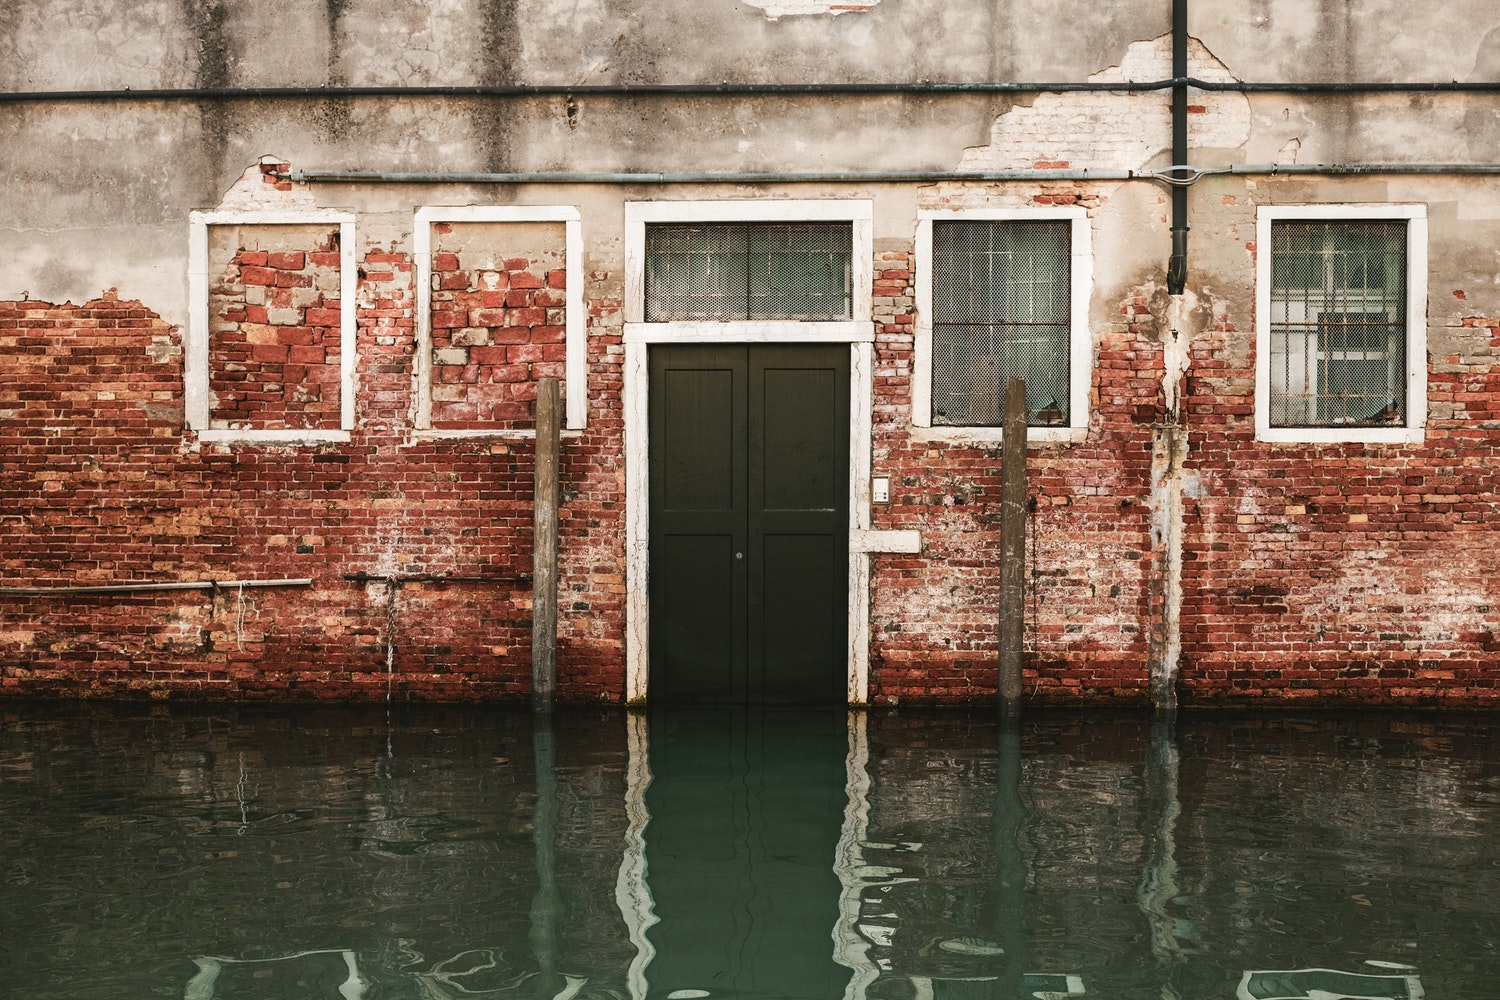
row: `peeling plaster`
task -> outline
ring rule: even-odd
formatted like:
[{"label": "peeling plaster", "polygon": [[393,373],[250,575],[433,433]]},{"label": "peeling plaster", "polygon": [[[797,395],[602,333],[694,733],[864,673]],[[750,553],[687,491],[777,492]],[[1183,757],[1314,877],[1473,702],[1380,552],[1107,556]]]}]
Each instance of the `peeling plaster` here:
[{"label": "peeling plaster", "polygon": [[[1029,169],[1045,161],[1049,166],[1109,169],[1140,169],[1171,149],[1171,104],[1164,92],[1127,93],[1123,91],[1051,93],[1039,94],[1031,104],[1014,107],[993,120],[989,144],[966,149],[959,166],[961,170]],[[1195,148],[1233,149],[1249,142],[1252,117],[1248,98],[1240,93],[1194,92],[1190,125],[1190,145]],[[1171,35],[1164,35],[1153,40],[1131,42],[1121,63],[1088,77],[1091,83],[1139,82],[1169,79],[1172,75]],[[1195,78],[1216,82],[1234,82],[1236,78],[1201,42],[1190,38],[1188,73]]]},{"label": "peeling plaster", "polygon": [[815,15],[828,15],[835,16],[847,13],[859,13],[871,11],[881,0],[856,0],[840,3],[818,2],[814,0],[744,0],[748,5],[762,9],[769,20],[777,20],[784,16]]},{"label": "peeling plaster", "polygon": [[1182,602],[1182,562],[1184,527],[1184,466],[1187,456],[1187,429],[1172,419],[1154,430],[1151,470],[1152,485],[1149,502],[1152,545],[1157,555],[1157,566],[1150,583],[1152,602],[1149,659],[1152,706],[1158,710],[1170,712],[1176,709],[1176,689],[1181,648],[1180,617]]},{"label": "peeling plaster", "polygon": [[219,211],[294,210],[311,210],[319,207],[308,184],[294,183],[278,189],[262,168],[286,163],[286,159],[272,155],[262,155],[255,164],[247,168],[229,189],[217,207]]}]

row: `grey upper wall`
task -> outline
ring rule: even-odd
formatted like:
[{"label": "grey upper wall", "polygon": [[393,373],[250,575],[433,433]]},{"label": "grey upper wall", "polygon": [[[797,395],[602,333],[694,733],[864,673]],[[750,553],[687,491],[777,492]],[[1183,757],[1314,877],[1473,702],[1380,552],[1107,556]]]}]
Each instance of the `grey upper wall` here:
[{"label": "grey upper wall", "polygon": [[[8,91],[229,86],[406,85],[873,81],[930,80],[1078,80],[1117,61],[1124,42],[1160,36],[1170,29],[1171,0],[868,0],[869,11],[769,17],[764,0],[285,0],[139,0],[111,5],[74,0],[15,0],[0,7],[0,88]],[[1188,28],[1243,80],[1493,80],[1500,0],[1440,0],[1415,6],[1407,0],[1190,0]]]},{"label": "grey upper wall", "polygon": [[1500,28],[1500,0],[1437,0],[1422,3],[1394,0],[1190,0],[1189,30],[1244,80],[1330,82],[1496,81],[1500,60],[1494,44]]},{"label": "grey upper wall", "polygon": [[[0,102],[0,176],[6,194],[0,220],[0,297],[84,298],[114,285],[130,296],[153,290],[180,316],[188,214],[217,204],[237,177],[263,154],[283,156],[302,168],[407,171],[704,171],[951,170],[968,163],[1029,163],[1049,152],[1040,122],[1061,132],[1097,129],[1101,113],[1144,140],[1146,163],[1162,166],[1171,141],[1161,113],[1164,92],[1106,111],[1082,107],[1095,95],[921,96],[431,98],[32,102]],[[412,86],[956,81],[1078,82],[1122,64],[1132,45],[1169,33],[1172,0],[860,0],[869,10],[801,15],[815,0],[132,0],[16,0],[0,5],[0,92],[348,85]],[[1500,81],[1500,0],[1435,0],[1416,11],[1407,0],[1189,0],[1189,30],[1231,77],[1254,81]],[[1246,126],[1225,140],[1193,121],[1196,163],[1270,163],[1295,146],[1299,162],[1500,161],[1500,95],[1276,96],[1243,97]],[[973,155],[1025,124],[1036,127],[1008,153]],[[1086,144],[1076,144],[1071,166],[1090,166]],[[1139,71],[1159,80],[1170,71],[1147,60]],[[481,196],[503,202],[517,193],[486,188]]]},{"label": "grey upper wall", "polygon": [[1117,60],[1121,40],[1162,35],[1170,26],[1169,4],[1152,0],[1070,0],[987,0],[876,0],[869,11],[773,18],[752,3],[724,0],[311,0],[259,3],[246,0],[140,0],[110,5],[70,0],[16,0],[0,10],[0,88],[13,90],[252,86],[634,83],[885,81],[889,80],[1074,79]]}]

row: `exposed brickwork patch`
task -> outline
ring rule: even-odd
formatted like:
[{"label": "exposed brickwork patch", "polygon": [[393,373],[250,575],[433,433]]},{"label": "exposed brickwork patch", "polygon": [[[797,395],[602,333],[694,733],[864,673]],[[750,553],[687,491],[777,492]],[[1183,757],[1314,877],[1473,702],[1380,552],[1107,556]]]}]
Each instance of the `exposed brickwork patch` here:
[{"label": "exposed brickwork patch", "polygon": [[306,231],[304,227],[224,227],[239,237],[239,244],[227,261],[215,269],[217,278],[210,291],[209,381],[211,426],[258,430],[336,428],[340,425],[341,321],[339,232]]},{"label": "exposed brickwork patch", "polygon": [[537,381],[548,376],[565,381],[566,337],[565,299],[566,273],[560,254],[503,257],[468,270],[457,252],[439,252],[434,255],[432,302],[432,427],[441,429],[518,428],[533,424]]}]

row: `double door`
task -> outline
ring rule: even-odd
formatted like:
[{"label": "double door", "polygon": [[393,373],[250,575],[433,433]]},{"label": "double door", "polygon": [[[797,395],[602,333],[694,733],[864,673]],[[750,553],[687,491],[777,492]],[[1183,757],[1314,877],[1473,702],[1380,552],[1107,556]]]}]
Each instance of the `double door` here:
[{"label": "double door", "polygon": [[650,353],[650,662],[649,697],[653,702],[832,703],[846,698],[848,606],[849,349],[845,345],[656,345]]}]

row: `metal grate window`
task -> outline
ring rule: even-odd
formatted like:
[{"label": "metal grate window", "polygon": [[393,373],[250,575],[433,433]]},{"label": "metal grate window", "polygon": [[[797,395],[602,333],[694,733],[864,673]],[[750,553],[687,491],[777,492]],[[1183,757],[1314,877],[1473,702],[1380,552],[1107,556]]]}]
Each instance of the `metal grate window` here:
[{"label": "metal grate window", "polygon": [[1406,223],[1377,221],[1331,222],[1277,221],[1272,224],[1271,350],[1270,423],[1272,427],[1398,426],[1406,424]]},{"label": "metal grate window", "polygon": [[936,221],[933,226],[932,418],[935,424],[993,426],[1002,423],[1004,382],[1014,376],[1025,380],[1028,423],[1033,426],[1068,425],[1070,418],[1070,379],[1071,224],[1065,220]]},{"label": "metal grate window", "polygon": [[648,322],[755,320],[838,321],[852,319],[852,227],[848,222],[802,223],[659,224],[647,226],[645,256],[645,315]]}]

